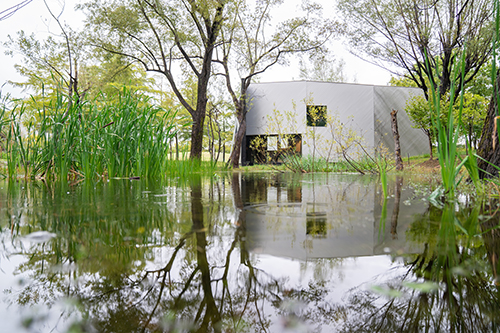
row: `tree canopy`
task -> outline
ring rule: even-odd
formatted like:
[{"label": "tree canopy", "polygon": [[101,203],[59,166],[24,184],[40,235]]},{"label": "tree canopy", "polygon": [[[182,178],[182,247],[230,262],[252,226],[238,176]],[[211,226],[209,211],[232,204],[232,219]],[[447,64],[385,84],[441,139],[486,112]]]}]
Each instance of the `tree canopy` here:
[{"label": "tree canopy", "polygon": [[[180,103],[188,111],[192,118],[191,151],[191,158],[201,159],[203,136],[203,129],[207,108],[208,96],[208,84],[211,76],[213,53],[220,40],[220,33],[225,16],[226,1],[177,0],[157,1],[141,0],[116,1],[92,0],[81,6],[87,14],[87,28],[91,44],[109,52],[127,57],[141,64],[146,71],[159,73],[165,77]],[[192,102],[182,93],[183,77],[188,77],[193,74],[197,81],[196,101]]]},{"label": "tree canopy", "polygon": [[[229,11],[228,18],[222,28],[222,44],[217,50],[215,63],[222,67],[221,74],[225,78],[227,89],[234,106],[236,118],[238,122],[232,151],[230,159],[232,167],[238,167],[242,142],[246,131],[247,90],[252,80],[276,64],[286,64],[289,55],[323,51],[325,43],[333,35],[339,31],[337,23],[328,19],[323,18],[321,6],[317,3],[306,1],[301,2],[301,14],[274,23],[272,15],[282,10],[285,3],[283,0],[257,1],[252,4],[245,1],[233,1]],[[239,79],[235,85],[234,78]]]},{"label": "tree canopy", "polygon": [[[482,65],[488,61],[492,46],[493,28],[493,2],[488,0],[340,0],[338,7],[347,21],[349,41],[353,51],[361,57],[392,72],[407,75],[427,95],[430,88],[426,78],[430,78],[442,96],[448,91],[453,81],[457,81],[455,87],[461,87],[462,76],[453,79],[453,67],[456,59],[462,51],[466,52],[464,83],[470,82],[480,69]],[[426,67],[426,58],[431,66]],[[435,81],[436,76],[440,81]]]}]

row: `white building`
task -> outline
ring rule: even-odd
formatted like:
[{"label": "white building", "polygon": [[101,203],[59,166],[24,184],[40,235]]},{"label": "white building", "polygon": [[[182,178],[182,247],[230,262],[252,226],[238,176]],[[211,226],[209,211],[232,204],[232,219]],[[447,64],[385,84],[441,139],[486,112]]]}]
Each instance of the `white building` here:
[{"label": "white building", "polygon": [[[406,101],[412,96],[423,94],[420,89],[414,88],[308,81],[293,81],[251,84],[248,90],[248,105],[246,137],[242,149],[242,164],[257,162],[256,150],[251,148],[256,137],[260,137],[265,144],[262,150],[275,151],[293,144],[297,153],[305,156],[314,154],[333,160],[338,160],[339,140],[347,146],[351,144],[350,153],[355,154],[359,146],[348,142],[354,135],[361,139],[363,147],[372,152],[381,145],[387,148],[390,152],[394,152],[394,140],[392,135],[390,114],[393,109],[398,111],[397,115],[401,146],[401,152],[403,157],[428,153],[428,140],[425,134],[419,129],[412,128],[412,123],[405,112]],[[288,139],[282,140],[283,135],[288,135]],[[289,140],[291,134],[295,140]]]}]

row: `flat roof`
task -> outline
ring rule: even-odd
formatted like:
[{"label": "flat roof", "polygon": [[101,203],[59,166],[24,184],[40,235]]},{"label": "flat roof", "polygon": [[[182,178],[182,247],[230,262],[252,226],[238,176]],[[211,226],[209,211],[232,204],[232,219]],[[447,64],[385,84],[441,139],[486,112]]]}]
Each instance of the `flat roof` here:
[{"label": "flat roof", "polygon": [[415,87],[394,86],[386,85],[381,85],[367,84],[359,83],[337,82],[329,81],[307,80],[292,80],[290,81],[280,81],[258,82],[253,82],[249,85],[271,84],[287,84],[306,83],[310,83],[333,84],[350,85],[365,86],[378,87],[385,88],[400,88],[415,89],[422,90],[421,88]]}]

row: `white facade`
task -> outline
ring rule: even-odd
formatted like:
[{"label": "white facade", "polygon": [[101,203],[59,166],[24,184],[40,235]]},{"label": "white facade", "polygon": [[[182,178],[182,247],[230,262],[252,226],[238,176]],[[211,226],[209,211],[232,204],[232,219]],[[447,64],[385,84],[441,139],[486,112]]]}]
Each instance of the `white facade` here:
[{"label": "white facade", "polygon": [[[249,142],[255,136],[263,136],[287,134],[297,134],[302,137],[301,152],[303,156],[314,154],[332,159],[332,147],[334,133],[341,138],[339,132],[343,130],[344,134],[351,130],[358,136],[363,138],[362,142],[364,147],[368,149],[374,149],[381,144],[392,152],[394,151],[394,141],[391,130],[390,114],[393,109],[398,110],[398,123],[402,157],[424,154],[428,152],[428,140],[424,133],[419,129],[412,128],[412,123],[405,112],[406,100],[412,96],[423,94],[420,89],[412,88],[309,81],[293,81],[288,82],[259,83],[250,85],[248,91],[247,136],[245,152],[242,154],[245,162],[249,162]],[[328,116],[335,120],[324,127],[317,127],[307,126],[307,105],[326,106]]]}]

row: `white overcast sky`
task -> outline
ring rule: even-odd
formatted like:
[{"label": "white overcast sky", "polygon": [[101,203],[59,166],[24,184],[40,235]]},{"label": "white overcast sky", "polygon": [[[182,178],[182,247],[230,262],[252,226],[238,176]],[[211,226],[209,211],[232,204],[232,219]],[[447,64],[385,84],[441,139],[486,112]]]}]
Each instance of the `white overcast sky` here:
[{"label": "white overcast sky", "polygon": [[[22,30],[29,34],[34,33],[41,39],[46,38],[49,33],[59,33],[56,23],[51,17],[46,8],[43,0],[31,0],[33,1],[8,18],[0,21],[0,86],[3,95],[10,92],[14,95],[22,95],[20,91],[9,86],[6,82],[24,80],[15,71],[14,64],[20,62],[19,58],[4,55],[5,48],[3,44],[9,35],[15,36],[16,32]],[[337,43],[333,51],[338,59],[342,58],[345,62],[345,68],[347,76],[351,81],[354,77],[357,83],[383,85],[387,84],[391,76],[387,71],[366,62],[352,55],[343,48],[341,43]],[[64,10],[61,17],[62,21],[75,28],[82,26],[83,14],[74,10],[76,4],[83,0],[45,0],[55,13],[59,14],[64,6]],[[278,68],[274,68],[261,77],[261,82],[299,80],[299,73],[296,63],[290,66]],[[334,0],[318,0],[323,3],[325,17],[334,15]],[[23,0],[0,0],[0,12],[5,10],[17,4]],[[293,13],[297,7],[289,5],[291,0],[287,0],[285,8],[289,8]]]}]

